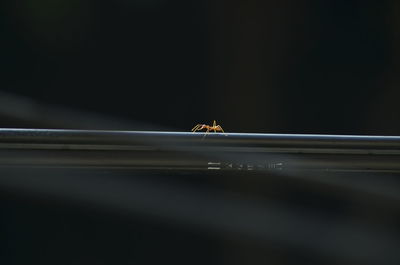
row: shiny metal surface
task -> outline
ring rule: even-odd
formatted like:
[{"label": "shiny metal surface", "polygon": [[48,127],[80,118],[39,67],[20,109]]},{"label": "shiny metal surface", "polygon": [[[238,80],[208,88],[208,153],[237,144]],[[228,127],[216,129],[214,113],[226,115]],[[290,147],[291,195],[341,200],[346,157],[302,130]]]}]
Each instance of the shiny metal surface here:
[{"label": "shiny metal surface", "polygon": [[[9,196],[4,199],[17,210],[32,207],[28,203],[35,202],[39,211],[48,203],[55,202],[55,206],[51,205],[40,220],[42,231],[47,228],[55,210],[62,209],[57,228],[74,222],[65,206],[70,205],[79,213],[79,223],[88,219],[81,212],[92,214],[101,221],[111,216],[116,220],[121,220],[126,225],[103,225],[113,234],[118,227],[125,233],[132,225],[134,233],[144,227],[135,225],[133,221],[143,218],[145,225],[150,219],[167,227],[186,227],[200,235],[213,235],[212,239],[226,236],[230,239],[246,240],[263,251],[278,247],[288,256],[304,253],[326,263],[334,259],[338,260],[338,264],[399,264],[398,248],[400,240],[398,228],[400,201],[399,175],[400,171],[400,137],[370,136],[251,134],[209,134],[203,139],[203,133],[164,132],[102,131],[14,129],[0,129],[0,190]],[[181,231],[172,230],[171,238]],[[71,230],[66,230],[68,237]]]},{"label": "shiny metal surface", "polygon": [[205,138],[203,133],[178,132],[136,131],[99,131],[77,130],[11,129],[0,129],[0,165],[78,166],[101,167],[120,167],[179,170],[185,169],[194,170],[308,170],[371,171],[395,172],[400,171],[400,137],[392,136],[315,135],[277,134],[245,134],[229,133],[225,135],[218,133],[208,133]]}]

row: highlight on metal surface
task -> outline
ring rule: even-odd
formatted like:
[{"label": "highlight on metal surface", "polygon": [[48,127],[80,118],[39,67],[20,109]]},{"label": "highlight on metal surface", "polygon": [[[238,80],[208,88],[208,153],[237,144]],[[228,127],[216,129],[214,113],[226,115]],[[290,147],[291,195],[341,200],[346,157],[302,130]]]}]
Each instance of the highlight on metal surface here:
[{"label": "highlight on metal surface", "polygon": [[[259,134],[211,134],[204,140],[189,132],[54,130],[20,129],[0,129],[0,189],[15,193],[37,194],[74,203],[78,206],[89,205],[99,210],[133,219],[141,216],[198,229],[213,234],[227,234],[231,236],[251,240],[256,245],[277,245],[318,256],[326,260],[336,259],[347,263],[366,264],[399,264],[398,251],[400,236],[394,223],[400,206],[400,137],[376,136]],[[372,221],[365,217],[374,216]],[[349,211],[350,206],[357,211]]]}]

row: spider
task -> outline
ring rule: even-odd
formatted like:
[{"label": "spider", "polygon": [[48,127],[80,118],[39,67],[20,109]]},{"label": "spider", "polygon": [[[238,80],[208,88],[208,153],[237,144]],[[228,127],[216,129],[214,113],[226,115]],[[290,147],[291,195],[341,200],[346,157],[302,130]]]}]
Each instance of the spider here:
[{"label": "spider", "polygon": [[194,133],[194,132],[199,131],[205,129],[207,129],[203,137],[204,138],[207,134],[210,131],[214,130],[214,132],[221,131],[223,132],[226,137],[226,135],[224,131],[220,125],[217,125],[215,119],[212,126],[204,124],[197,124],[197,125],[193,127],[191,131]]}]

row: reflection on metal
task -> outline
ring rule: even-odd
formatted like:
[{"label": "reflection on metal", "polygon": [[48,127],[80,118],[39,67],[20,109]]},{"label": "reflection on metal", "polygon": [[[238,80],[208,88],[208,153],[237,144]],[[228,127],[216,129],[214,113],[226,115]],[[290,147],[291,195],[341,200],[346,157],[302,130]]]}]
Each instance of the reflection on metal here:
[{"label": "reflection on metal", "polygon": [[207,163],[208,165],[208,169],[211,170],[219,170],[222,168],[220,167],[221,163],[219,162],[209,162]]},{"label": "reflection on metal", "polygon": [[263,164],[242,163],[224,162],[208,162],[208,169],[215,170],[215,169],[232,170],[230,171],[238,170],[251,171],[255,170],[255,171],[276,170],[282,170],[283,168],[283,163],[281,162],[275,162],[277,163],[267,161]]},{"label": "reflection on metal", "polygon": [[25,165],[48,166],[81,167],[122,167],[144,169],[183,170],[243,170],[247,171],[278,170],[364,171],[369,172],[400,172],[400,137],[374,136],[308,135],[266,134],[230,134],[225,135],[211,134],[204,141],[192,133],[176,132],[103,131],[83,130],[4,129],[0,129],[0,165]]},{"label": "reflection on metal", "polygon": [[35,194],[47,200],[62,200],[74,204],[76,208],[91,206],[99,212],[113,213],[124,220],[141,218],[178,227],[188,227],[201,232],[195,234],[219,235],[223,237],[244,239],[262,251],[275,252],[277,245],[288,257],[300,252],[302,256],[317,257],[324,261],[317,264],[326,264],[334,260],[338,264],[400,264],[398,249],[400,238],[398,229],[400,194],[399,176],[400,170],[400,137],[368,136],[281,135],[273,134],[211,134],[204,140],[190,133],[111,131],[45,130],[23,130],[1,129],[0,134],[0,189],[11,194]]}]

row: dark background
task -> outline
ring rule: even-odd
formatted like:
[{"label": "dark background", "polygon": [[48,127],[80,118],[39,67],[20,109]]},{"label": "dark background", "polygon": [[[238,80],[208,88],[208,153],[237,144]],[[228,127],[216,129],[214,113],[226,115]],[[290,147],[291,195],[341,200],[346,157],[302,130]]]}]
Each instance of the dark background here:
[{"label": "dark background", "polygon": [[[229,132],[327,133],[342,134],[399,134],[400,111],[398,102],[399,94],[399,36],[398,1],[347,0],[323,1],[306,0],[238,1],[121,0],[115,1],[61,0],[24,0],[20,1],[2,1],[0,12],[1,41],[0,45],[1,71],[0,89],[10,95],[33,99],[38,106],[50,107],[41,113],[54,113],[49,122],[42,122],[28,110],[21,116],[21,107],[17,103],[4,107],[0,123],[1,127],[19,127],[133,129],[151,129],[189,130],[197,123],[211,124],[214,118]],[[79,114],[58,115],[51,110],[56,107],[98,115],[109,120],[123,119],[125,126],[107,124],[91,126],[89,120],[78,123]]]},{"label": "dark background", "polygon": [[[214,119],[228,132],[359,134],[400,135],[400,120],[400,2],[395,0],[290,0],[250,1],[228,0],[204,1],[182,0],[34,0],[8,1],[0,1],[0,127],[39,128],[159,130],[189,131],[197,122],[211,124]],[[0,264],[267,264],[346,264],[340,259],[280,242],[257,241],[235,234],[226,234],[155,217],[113,212],[104,206],[59,198],[56,190],[50,194],[30,194],[0,186]],[[207,177],[201,175],[188,178],[196,188],[218,182],[222,194],[230,187],[238,188],[240,196],[259,199],[266,194],[266,201],[287,201],[294,213],[302,216],[304,209],[313,208],[317,220],[325,216],[329,225],[356,217],[361,220],[392,228],[398,234],[398,199],[392,205],[376,202],[375,197],[345,195],[333,185],[320,187],[313,182],[298,183],[281,175],[274,180],[263,175],[255,181],[241,174],[233,184],[231,176]],[[314,231],[315,239],[323,239],[326,245],[336,236],[334,227],[321,236]],[[173,178],[188,180],[185,175],[163,175],[159,179],[173,186]],[[363,249],[356,246],[344,247],[344,252]],[[351,264],[383,264],[377,261],[354,263],[344,258]],[[363,176],[354,180],[355,186],[363,184]],[[383,261],[387,256],[371,253]],[[114,173],[100,172],[113,179]],[[76,175],[79,180],[82,173],[78,170]],[[277,198],[268,198],[270,192]]]}]

